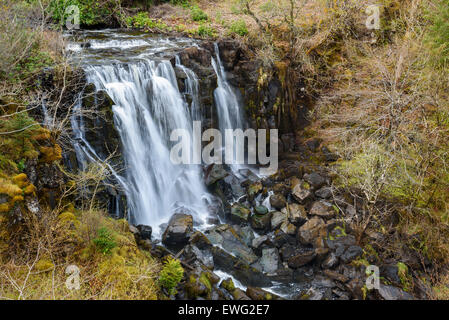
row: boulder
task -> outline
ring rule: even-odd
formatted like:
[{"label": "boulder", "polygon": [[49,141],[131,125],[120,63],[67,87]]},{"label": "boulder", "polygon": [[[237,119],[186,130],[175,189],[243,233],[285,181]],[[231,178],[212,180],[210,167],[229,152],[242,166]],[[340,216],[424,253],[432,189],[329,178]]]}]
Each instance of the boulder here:
[{"label": "boulder", "polygon": [[248,222],[249,217],[251,213],[250,209],[240,204],[236,203],[232,205],[231,210],[231,221],[232,221],[236,223],[243,223]]},{"label": "boulder", "polygon": [[260,288],[252,287],[248,287],[245,294],[253,300],[280,300],[282,299],[278,296],[274,294],[264,290]]},{"label": "boulder", "polygon": [[183,245],[187,243],[193,231],[193,217],[190,215],[179,213],[175,213],[170,219],[167,227],[162,237],[162,241],[165,245],[172,246],[176,246]]},{"label": "boulder", "polygon": [[319,174],[315,172],[308,174],[304,174],[303,179],[311,185],[315,190],[320,188],[326,183],[326,179]]},{"label": "boulder", "polygon": [[318,240],[323,236],[325,236],[326,226],[324,220],[316,216],[309,220],[303,225],[298,229],[297,237],[300,242],[305,245],[310,244],[317,244],[317,240]]},{"label": "boulder", "polygon": [[222,165],[216,164],[212,164],[207,170],[205,177],[205,182],[207,186],[211,185],[218,181],[219,180],[224,179],[228,174],[224,169]]},{"label": "boulder", "polygon": [[319,216],[325,219],[330,219],[336,216],[336,211],[333,205],[329,202],[322,200],[314,202],[310,210],[310,215],[315,216]]},{"label": "boulder", "polygon": [[291,268],[296,269],[305,265],[309,263],[315,259],[316,255],[315,251],[313,250],[307,250],[309,251],[298,252],[292,256],[288,259],[288,266]]},{"label": "boulder", "polygon": [[247,263],[250,264],[256,261],[258,258],[254,253],[251,248],[248,247],[235,230],[231,226],[227,225],[222,225],[213,228],[205,232],[206,236],[212,244],[221,246],[225,250],[234,256],[241,259]]},{"label": "boulder", "polygon": [[270,229],[271,219],[271,214],[255,214],[251,216],[250,221],[251,227],[256,230],[268,230]]},{"label": "boulder", "polygon": [[276,212],[272,212],[271,219],[271,224],[272,230],[277,229],[283,222],[287,220],[287,214],[283,212],[275,211]]},{"label": "boulder", "polygon": [[281,211],[285,213],[286,213],[289,221],[294,224],[298,226],[302,225],[303,224],[307,221],[307,214],[305,209],[304,206],[294,203],[290,204],[288,204],[288,206]]},{"label": "boulder", "polygon": [[284,232],[286,234],[294,236],[296,233],[296,226],[291,223],[287,220],[281,224],[280,230]]},{"label": "boulder", "polygon": [[315,191],[315,195],[320,198],[324,199],[328,199],[332,197],[332,191],[331,187],[323,187]]},{"label": "boulder", "polygon": [[386,300],[414,300],[414,297],[410,294],[396,287],[387,285],[381,284],[379,289],[378,292],[381,297]]},{"label": "boulder", "polygon": [[285,207],[287,202],[285,198],[282,194],[276,193],[270,196],[270,203],[272,207],[279,210]]},{"label": "boulder", "polygon": [[269,212],[268,208],[262,205],[260,205],[255,207],[254,206],[254,210],[256,214],[263,215],[268,214]]},{"label": "boulder", "polygon": [[338,265],[339,261],[339,258],[334,254],[336,253],[331,252],[324,260],[321,265],[323,269],[330,269],[334,268]]},{"label": "boulder", "polygon": [[143,225],[138,225],[137,228],[139,232],[140,238],[140,239],[145,240],[151,240],[152,230],[151,226]]},{"label": "boulder", "polygon": [[302,204],[312,196],[312,192],[306,187],[304,183],[299,183],[295,185],[292,190],[292,194],[295,200]]},{"label": "boulder", "polygon": [[353,245],[353,246],[348,247],[345,252],[341,255],[340,259],[345,263],[349,263],[356,259],[357,258],[362,255],[363,251],[363,250],[361,247]]}]

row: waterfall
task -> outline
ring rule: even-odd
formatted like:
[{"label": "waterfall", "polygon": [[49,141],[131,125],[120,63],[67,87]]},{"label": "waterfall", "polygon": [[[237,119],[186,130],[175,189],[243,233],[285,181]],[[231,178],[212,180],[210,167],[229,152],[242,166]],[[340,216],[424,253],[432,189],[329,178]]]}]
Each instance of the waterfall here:
[{"label": "waterfall", "polygon": [[[88,66],[86,70],[88,81],[94,83],[98,90],[105,90],[114,102],[113,111],[115,124],[121,139],[126,169],[126,193],[129,209],[129,218],[132,223],[149,225],[153,227],[153,232],[157,237],[160,224],[167,221],[174,212],[180,211],[192,214],[197,223],[204,223],[207,215],[207,202],[209,198],[201,177],[201,167],[197,165],[175,165],[170,160],[170,147],[174,144],[169,139],[171,131],[175,129],[185,129],[192,133],[192,118],[187,105],[179,91],[174,70],[169,61],[157,61],[145,60],[136,63]],[[191,90],[194,95],[195,81],[192,76]]]},{"label": "waterfall", "polygon": [[222,133],[226,129],[234,129],[239,128],[243,129],[246,128],[242,113],[242,109],[239,101],[233,89],[227,80],[225,71],[221,60],[217,43],[214,44],[216,59],[212,58],[212,65],[217,76],[218,87],[214,90],[214,96],[217,107],[219,122],[219,126]]}]

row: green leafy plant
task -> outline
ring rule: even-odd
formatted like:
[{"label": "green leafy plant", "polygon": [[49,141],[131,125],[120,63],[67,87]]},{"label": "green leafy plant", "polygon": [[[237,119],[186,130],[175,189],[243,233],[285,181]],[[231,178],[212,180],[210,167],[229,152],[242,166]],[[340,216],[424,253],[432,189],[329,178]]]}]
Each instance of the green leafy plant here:
[{"label": "green leafy plant", "polygon": [[110,230],[109,230],[105,227],[103,227],[98,230],[98,233],[97,238],[93,239],[93,242],[96,246],[103,254],[107,254],[111,252],[111,250],[117,246],[113,235]]},{"label": "green leafy plant", "polygon": [[247,23],[243,20],[237,20],[232,23],[229,29],[230,29],[231,32],[237,34],[241,36],[244,36],[248,34],[248,30],[246,24]]},{"label": "green leafy plant", "polygon": [[215,29],[209,25],[205,24],[201,24],[198,28],[197,30],[197,34],[202,37],[214,37],[216,33]]},{"label": "green leafy plant", "polygon": [[183,277],[184,273],[184,269],[183,269],[179,260],[174,258],[168,257],[164,264],[164,265],[160,273],[159,281],[160,285],[166,289],[170,295],[175,294],[176,292],[176,287]]},{"label": "green leafy plant", "polygon": [[197,6],[196,5],[191,7],[191,17],[193,21],[204,21],[208,20],[208,15]]}]

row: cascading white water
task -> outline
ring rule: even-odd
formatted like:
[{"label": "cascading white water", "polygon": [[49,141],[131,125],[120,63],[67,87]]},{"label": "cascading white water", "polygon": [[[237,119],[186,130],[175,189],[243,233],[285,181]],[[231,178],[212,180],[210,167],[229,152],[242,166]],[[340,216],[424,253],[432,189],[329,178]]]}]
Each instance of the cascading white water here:
[{"label": "cascading white water", "polygon": [[212,65],[217,76],[218,85],[214,92],[214,96],[217,107],[220,131],[222,132],[226,129],[234,129],[238,128],[243,129],[246,127],[239,101],[233,89],[227,80],[225,71],[221,60],[217,43],[214,44],[215,50],[215,59],[212,57]]},{"label": "cascading white water", "polygon": [[206,203],[209,197],[201,178],[201,167],[193,165],[175,165],[170,160],[170,148],[173,144],[169,139],[171,131],[175,129],[185,129],[192,133],[192,120],[186,103],[179,92],[173,67],[168,61],[157,62],[148,60],[126,65],[118,64],[86,67],[88,81],[94,83],[97,89],[105,89],[115,104],[113,108],[114,120],[122,142],[126,168],[126,192],[130,213],[130,218],[133,223],[151,225],[156,236],[159,230],[157,226],[167,221],[175,210],[187,210],[198,223],[204,223],[207,215]]}]

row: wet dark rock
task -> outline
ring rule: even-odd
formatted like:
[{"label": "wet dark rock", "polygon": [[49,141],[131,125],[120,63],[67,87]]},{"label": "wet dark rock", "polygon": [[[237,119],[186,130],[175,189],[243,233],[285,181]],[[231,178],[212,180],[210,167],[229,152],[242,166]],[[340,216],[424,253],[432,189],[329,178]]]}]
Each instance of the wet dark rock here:
[{"label": "wet dark rock", "polygon": [[206,185],[210,186],[211,185],[220,180],[225,178],[228,174],[222,165],[216,164],[212,164],[206,169],[205,180]]},{"label": "wet dark rock", "polygon": [[414,297],[410,294],[396,287],[387,285],[381,284],[379,289],[378,292],[381,297],[386,300],[414,300]]},{"label": "wet dark rock", "polygon": [[272,244],[268,236],[266,235],[264,235],[253,239],[252,243],[252,247],[256,249],[258,249],[263,245],[270,245]]},{"label": "wet dark rock", "polygon": [[271,221],[271,214],[255,214],[251,216],[250,221],[251,227],[256,230],[265,230],[265,231],[270,229]]},{"label": "wet dark rock", "polygon": [[272,207],[279,210],[285,207],[287,202],[286,201],[285,197],[281,194],[278,194],[276,193],[270,196],[270,203]]},{"label": "wet dark rock", "polygon": [[294,245],[295,243],[296,245],[296,238],[287,234],[280,230],[276,230],[272,236],[271,240],[274,246],[278,248],[282,247],[284,244],[289,243]]},{"label": "wet dark rock", "polygon": [[263,188],[262,185],[260,181],[259,181],[250,185],[247,190],[248,198],[251,201],[253,201],[257,195],[261,192]]},{"label": "wet dark rock", "polygon": [[250,209],[240,204],[236,203],[232,205],[231,210],[231,221],[235,222],[236,223],[243,223],[248,222],[249,217],[251,213]]},{"label": "wet dark rock", "polygon": [[228,185],[231,191],[232,196],[236,199],[237,199],[243,196],[246,192],[245,190],[242,186],[240,180],[232,174],[230,174],[224,178],[224,182]]},{"label": "wet dark rock", "polygon": [[256,214],[261,215],[265,215],[269,213],[269,212],[268,208],[264,207],[266,206],[260,205],[254,208]]},{"label": "wet dark rock", "polygon": [[333,218],[336,214],[336,211],[333,206],[332,203],[323,200],[314,202],[310,210],[310,215],[319,216],[325,219],[329,219]]},{"label": "wet dark rock", "polygon": [[198,231],[196,231],[190,238],[189,242],[190,244],[195,246],[202,250],[205,249],[209,249],[212,245],[212,244],[206,236],[202,233]]},{"label": "wet dark rock", "polygon": [[275,194],[279,194],[285,196],[283,197],[287,196],[290,191],[290,188],[283,183],[278,183],[273,186],[273,190]]},{"label": "wet dark rock", "polygon": [[252,250],[252,249],[247,246],[232,227],[228,225],[222,225],[213,228],[205,233],[206,237],[210,240],[212,244],[221,246],[222,248],[236,257],[241,259],[249,264],[253,263],[258,259]]},{"label": "wet dark rock", "polygon": [[167,227],[162,237],[162,242],[169,246],[176,246],[183,245],[187,243],[193,231],[193,217],[190,215],[179,213],[175,213],[170,219]]},{"label": "wet dark rock", "polygon": [[255,238],[254,233],[251,227],[249,226],[244,226],[234,225],[233,227],[234,229],[237,233],[240,238],[247,247],[251,246],[254,239]]},{"label": "wet dark rock", "polygon": [[314,189],[318,189],[322,187],[326,182],[326,179],[319,174],[315,172],[312,173],[303,175],[303,179],[311,185]]},{"label": "wet dark rock", "polygon": [[343,236],[338,237],[334,239],[330,239],[326,240],[326,242],[327,246],[331,249],[336,251],[337,247],[342,246],[345,248],[352,246],[356,244],[356,240],[354,236],[350,234],[349,235]]},{"label": "wet dark rock", "polygon": [[251,266],[246,262],[232,255],[217,247],[213,247],[211,250],[214,258],[215,268],[223,270],[228,272],[240,281],[245,285],[249,286],[263,287],[270,286],[271,282],[262,272]]},{"label": "wet dark rock", "polygon": [[140,238],[143,240],[151,240],[152,230],[151,226],[143,225],[138,225],[137,228],[139,232]]}]

